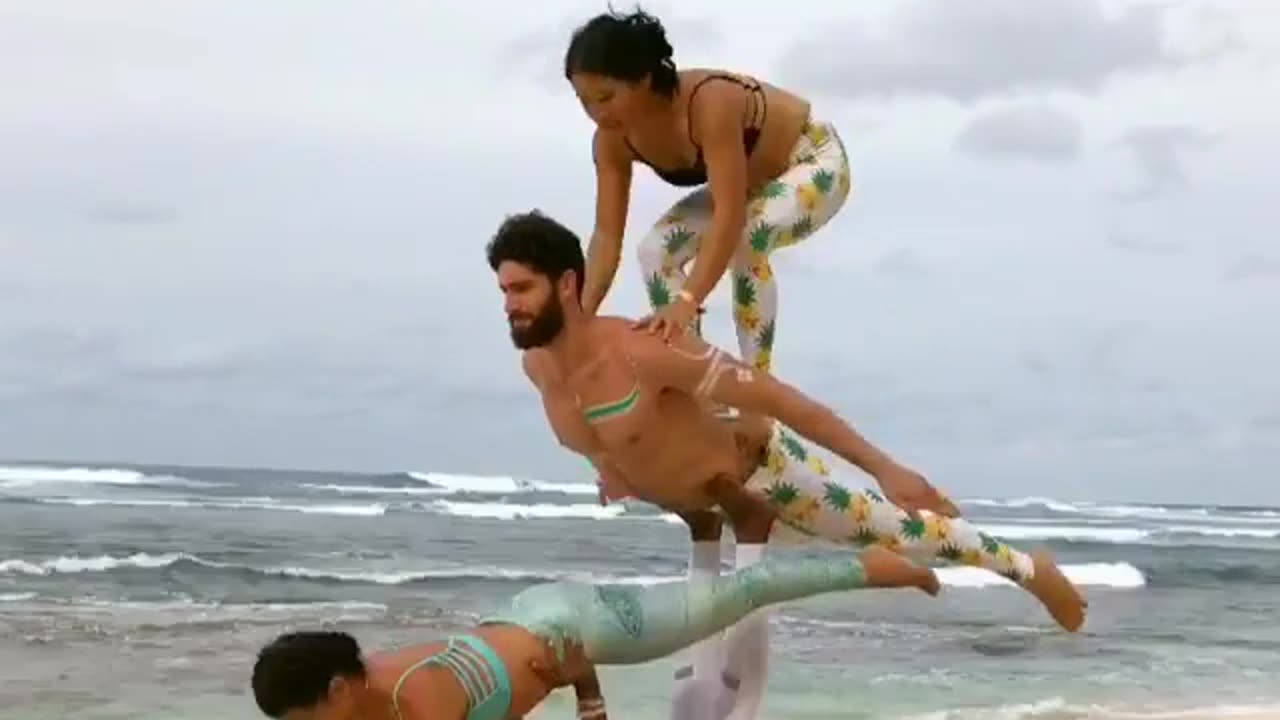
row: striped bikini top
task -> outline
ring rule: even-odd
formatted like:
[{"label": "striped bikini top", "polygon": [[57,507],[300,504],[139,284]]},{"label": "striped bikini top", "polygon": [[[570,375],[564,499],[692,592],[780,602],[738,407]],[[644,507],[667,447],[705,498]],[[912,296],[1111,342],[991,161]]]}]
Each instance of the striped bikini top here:
[{"label": "striped bikini top", "polygon": [[[637,375],[637,377],[630,391],[619,399],[582,407],[581,399],[575,394],[575,398],[587,422],[592,424],[627,414],[635,407],[640,397],[641,386]],[[631,365],[633,372],[636,368],[633,359],[623,351],[623,355]]]},{"label": "striped bikini top", "polygon": [[467,700],[466,720],[504,720],[511,708],[513,692],[506,666],[497,654],[483,639],[470,635],[450,636],[446,648],[413,664],[402,673],[392,691],[393,709],[397,720],[404,720],[400,707],[400,691],[408,676],[420,668],[436,666],[448,669],[462,688]]}]

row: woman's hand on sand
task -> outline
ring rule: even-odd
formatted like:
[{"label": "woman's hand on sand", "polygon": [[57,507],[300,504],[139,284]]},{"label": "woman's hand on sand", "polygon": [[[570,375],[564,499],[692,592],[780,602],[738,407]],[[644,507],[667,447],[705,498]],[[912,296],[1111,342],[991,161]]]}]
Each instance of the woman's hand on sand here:
[{"label": "woman's hand on sand", "polygon": [[530,670],[551,689],[568,686],[592,675],[595,668],[588,658],[581,641],[564,640],[563,660],[557,655],[555,644],[551,641],[545,641],[542,655],[531,660],[529,664]]}]

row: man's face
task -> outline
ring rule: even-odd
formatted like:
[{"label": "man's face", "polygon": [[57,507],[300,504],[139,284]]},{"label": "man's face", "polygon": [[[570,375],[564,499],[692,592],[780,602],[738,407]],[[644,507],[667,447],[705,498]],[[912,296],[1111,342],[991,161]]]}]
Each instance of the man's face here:
[{"label": "man's face", "polygon": [[512,261],[505,261],[498,266],[498,284],[504,295],[504,309],[507,315],[512,341],[517,348],[523,350],[545,346],[557,337],[564,327],[564,309],[556,286],[547,276],[535,272],[525,265]]}]

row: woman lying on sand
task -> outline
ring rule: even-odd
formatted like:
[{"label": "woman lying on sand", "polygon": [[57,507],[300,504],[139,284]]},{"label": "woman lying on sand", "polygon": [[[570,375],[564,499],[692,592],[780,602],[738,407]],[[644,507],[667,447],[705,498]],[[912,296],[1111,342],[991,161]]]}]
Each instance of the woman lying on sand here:
[{"label": "woman lying on sand", "polygon": [[670,655],[732,625],[758,608],[841,590],[914,587],[933,595],[940,589],[935,573],[883,548],[870,548],[854,559],[844,555],[805,559],[768,560],[717,579],[713,584],[691,586],[686,580],[645,586],[559,582],[532,586],[515,595],[505,615],[485,619],[470,633],[364,656],[355,638],[340,632],[293,632],[282,635],[261,649],[251,677],[256,704],[265,715],[278,720],[501,720],[524,717],[557,688],[573,685],[578,697],[578,719],[607,720],[594,665],[637,665]]}]

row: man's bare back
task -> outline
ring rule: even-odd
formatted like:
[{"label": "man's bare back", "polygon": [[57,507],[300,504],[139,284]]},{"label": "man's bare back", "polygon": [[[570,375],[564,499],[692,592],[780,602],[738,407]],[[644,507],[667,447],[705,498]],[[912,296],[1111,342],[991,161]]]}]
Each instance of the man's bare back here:
[{"label": "man's bare back", "polygon": [[[716,503],[711,484],[727,478],[740,484],[753,469],[770,432],[764,419],[751,416],[730,424],[713,417],[705,402],[682,390],[659,384],[639,369],[627,352],[637,342],[656,342],[646,331],[632,329],[632,321],[615,317],[596,317],[584,328],[582,348],[593,359],[573,368],[559,367],[554,357],[544,349],[527,350],[525,366],[540,392],[553,430],[565,445],[603,466],[601,471],[626,484],[625,491],[639,499],[677,512],[707,509]],[[615,413],[602,412],[588,420],[591,410],[616,404],[626,406]]]}]

